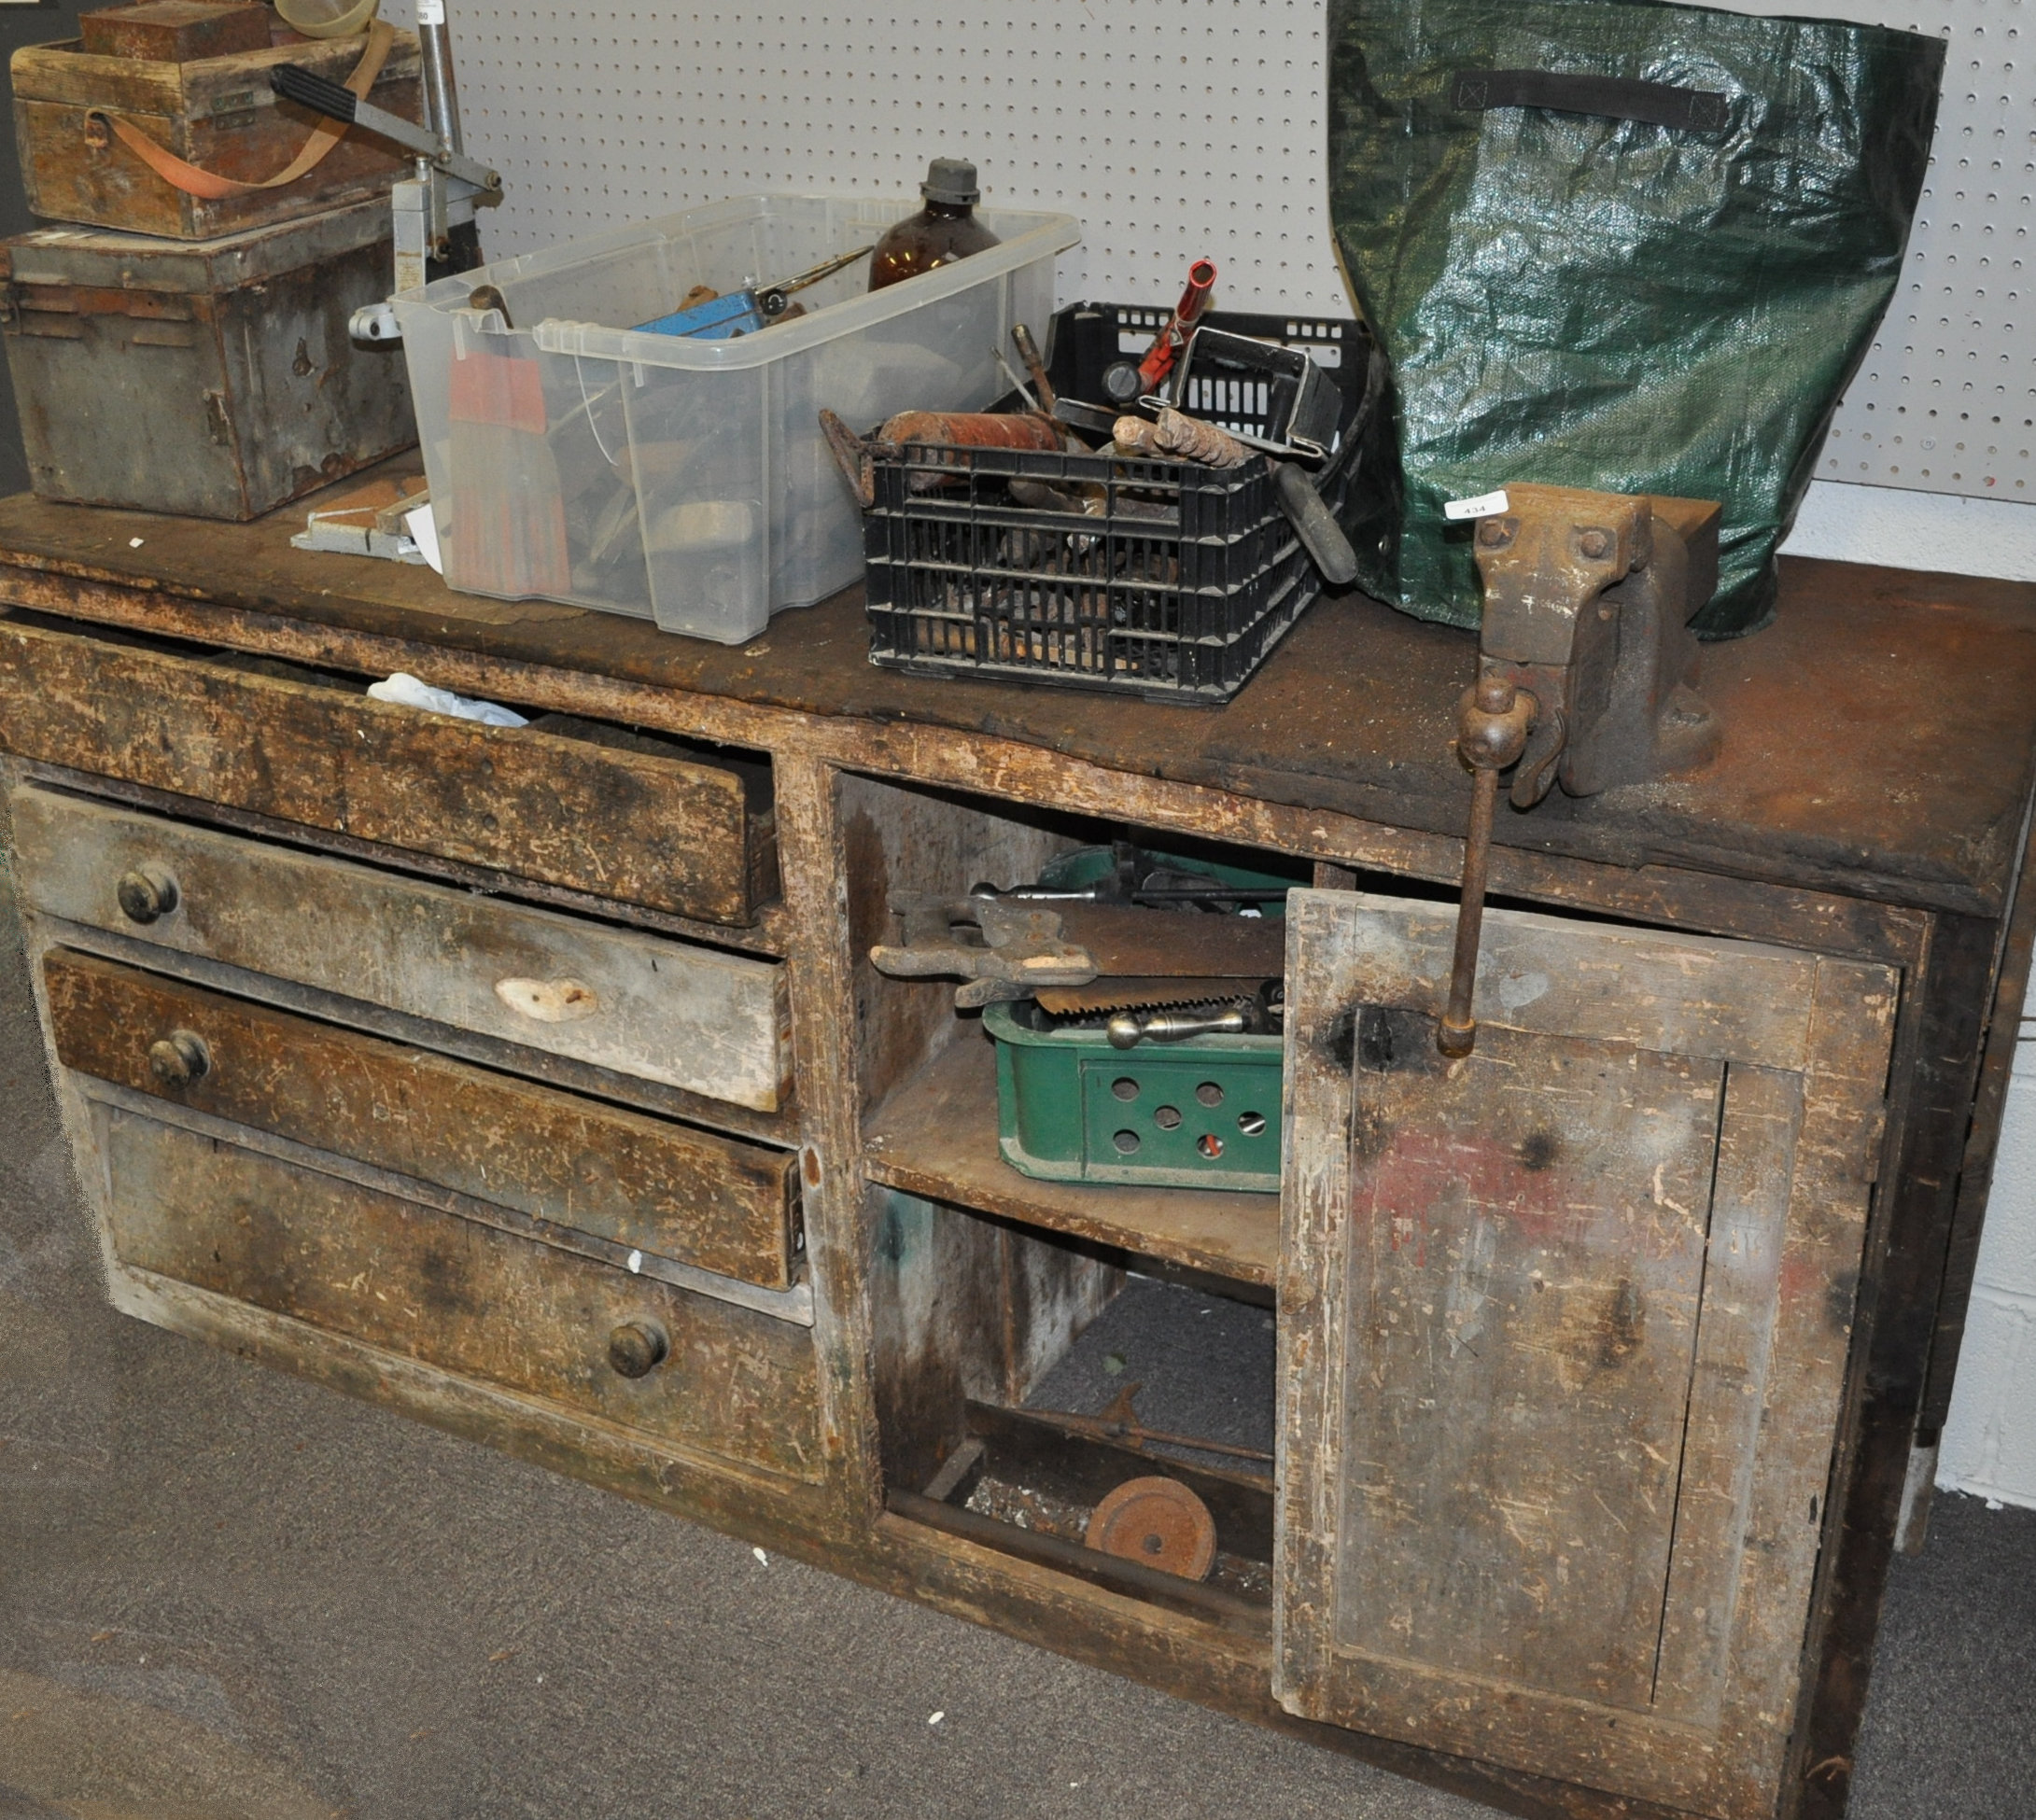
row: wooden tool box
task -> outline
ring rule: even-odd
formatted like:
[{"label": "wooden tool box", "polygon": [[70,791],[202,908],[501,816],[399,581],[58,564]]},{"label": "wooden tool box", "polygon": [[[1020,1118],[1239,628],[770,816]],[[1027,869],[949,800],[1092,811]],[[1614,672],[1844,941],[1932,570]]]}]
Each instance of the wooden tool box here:
[{"label": "wooden tool box", "polygon": [[[91,52],[78,39],[21,48],[11,58],[16,141],[28,210],[36,217],[176,239],[205,240],[382,195],[406,171],[403,158],[382,142],[350,132],[304,177],[285,186],[210,198],[186,193],[153,170],[112,130],[115,118],[199,170],[244,183],[259,183],[288,167],[318,122],[314,116],[272,92],[268,73],[278,63],[299,63],[335,82],[344,82],[361,59],[363,39],[304,40],[289,33],[290,42],[180,63]],[[414,33],[399,32],[369,97],[376,106],[413,120],[422,118],[420,52]]]},{"label": "wooden tool box", "polygon": [[[1913,1444],[1930,1444],[1945,1408],[2036,919],[2022,876],[2036,763],[2036,588],[1794,561],[1773,629],[1708,652],[1705,689],[1727,728],[1722,756],[1696,776],[1502,818],[1473,1060],[1446,1074],[1432,1058],[1467,785],[1447,745],[1474,640],[1353,597],[1318,603],[1235,705],[1219,713],[875,671],[854,596],[780,618],[757,644],[727,650],[567,608],[456,597],[426,571],[292,552],[289,523],[205,525],[8,501],[0,510],[0,746],[40,1015],[119,1307],[983,1623],[1529,1815],[1839,1814]],[[892,895],[1018,882],[1059,853],[1118,834],[1291,875],[1285,1177],[1280,1196],[1033,1180],[1000,1161],[991,1052],[946,984],[875,973]],[[1272,1472],[1191,1470],[1026,1402],[1132,1271],[1179,1272],[1277,1321]],[[1200,1488],[1243,1575],[1203,1586],[1016,1522],[972,1493],[990,1472],[1076,1504],[1154,1471]],[[372,702],[360,685],[395,668],[531,712],[528,729],[487,729]]]}]

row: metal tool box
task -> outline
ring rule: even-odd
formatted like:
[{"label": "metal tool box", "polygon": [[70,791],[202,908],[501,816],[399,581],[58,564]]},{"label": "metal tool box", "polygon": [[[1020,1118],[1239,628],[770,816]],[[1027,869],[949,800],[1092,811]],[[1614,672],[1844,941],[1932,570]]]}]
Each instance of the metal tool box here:
[{"label": "metal tool box", "polygon": [[80,228],[46,229],[9,240],[0,251],[5,339],[35,493],[46,499],[118,506],[228,520],[248,520],[415,443],[407,375],[401,350],[356,346],[346,329],[352,310],[386,293],[390,226],[386,203],[375,200],[199,244]]}]

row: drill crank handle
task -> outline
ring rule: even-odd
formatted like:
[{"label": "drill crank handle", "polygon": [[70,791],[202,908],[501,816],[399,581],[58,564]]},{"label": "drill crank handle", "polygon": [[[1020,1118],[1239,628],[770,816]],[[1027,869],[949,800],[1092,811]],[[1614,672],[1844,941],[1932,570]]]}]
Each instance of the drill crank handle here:
[{"label": "drill crank handle", "polygon": [[760,314],[768,318],[775,318],[783,313],[793,294],[810,287],[855,263],[874,251],[873,243],[817,265],[790,278],[772,284],[756,287],[753,291]]},{"label": "drill crank handle", "polygon": [[480,191],[499,197],[501,187],[499,174],[452,149],[438,133],[362,100],[342,86],[302,66],[284,63],[270,69],[270,84],[274,93],[342,124],[357,126],[397,146]]}]

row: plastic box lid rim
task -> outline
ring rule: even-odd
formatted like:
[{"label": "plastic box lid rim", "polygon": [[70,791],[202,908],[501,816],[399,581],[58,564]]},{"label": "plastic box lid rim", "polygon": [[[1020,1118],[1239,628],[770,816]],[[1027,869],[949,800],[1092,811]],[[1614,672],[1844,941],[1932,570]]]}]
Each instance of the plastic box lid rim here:
[{"label": "plastic box lid rim", "polygon": [[1078,218],[1066,213],[992,208],[977,210],[986,224],[1002,235],[999,245],[878,292],[849,298],[765,334],[723,341],[703,341],[550,317],[514,331],[494,328],[496,313],[469,313],[467,300],[475,286],[500,281],[491,275],[503,266],[553,259],[575,248],[582,259],[625,247],[652,235],[681,234],[739,218],[761,204],[811,203],[850,209],[896,210],[901,220],[922,206],[917,199],[774,193],[732,199],[664,217],[482,268],[398,294],[392,301],[401,309],[428,310],[441,316],[482,315],[482,323],[465,326],[492,335],[528,335],[540,351],[675,370],[734,371],[764,366],[887,321],[1058,254],[1080,243]]}]

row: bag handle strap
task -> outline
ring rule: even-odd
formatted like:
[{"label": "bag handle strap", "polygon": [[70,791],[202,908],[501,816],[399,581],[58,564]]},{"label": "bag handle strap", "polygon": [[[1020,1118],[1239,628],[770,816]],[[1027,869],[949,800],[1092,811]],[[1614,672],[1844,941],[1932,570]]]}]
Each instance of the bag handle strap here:
[{"label": "bag handle strap", "polygon": [[[124,118],[103,110],[92,110],[87,119],[104,120],[115,135],[164,180],[182,192],[211,202],[284,187],[309,174],[349,132],[349,124],[321,119],[298,152],[277,174],[259,181],[243,181],[207,172],[175,155]],[[394,32],[386,22],[377,18],[371,26],[361,57],[344,85],[358,99],[366,100],[394,45]]]},{"label": "bag handle strap", "polygon": [[1533,107],[1634,120],[1693,132],[1718,132],[1728,123],[1725,93],[1626,78],[1529,70],[1460,70],[1453,76],[1451,91],[1452,105],[1470,112],[1509,107]]}]

